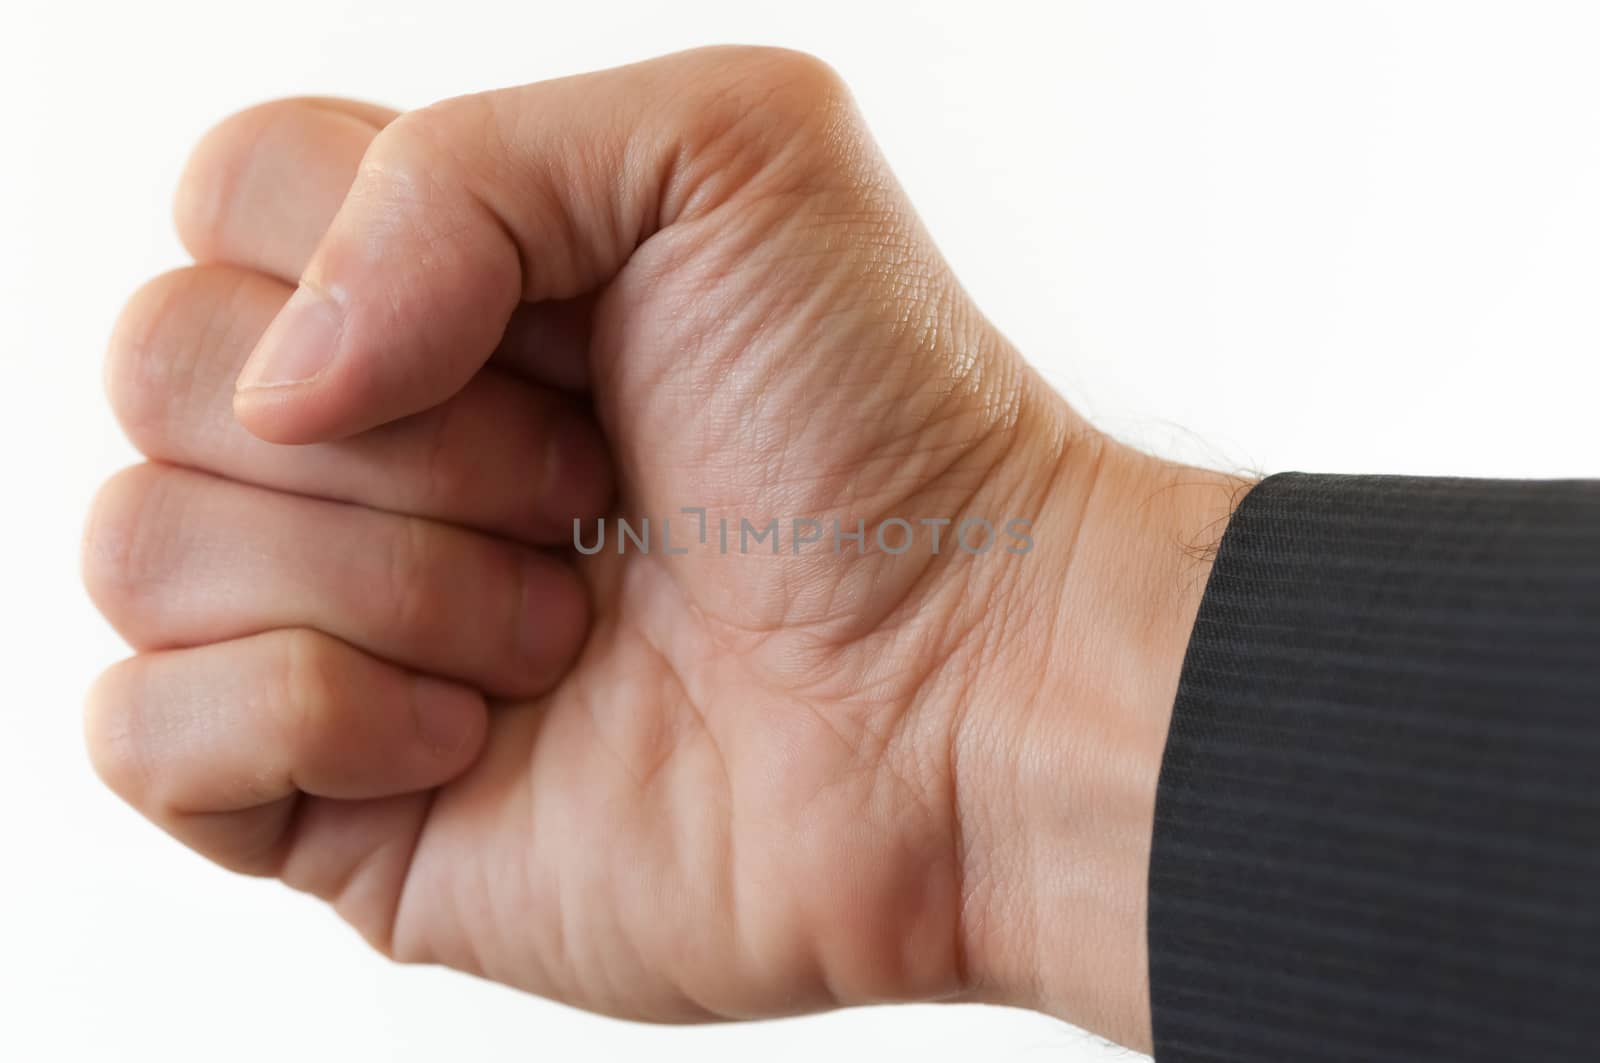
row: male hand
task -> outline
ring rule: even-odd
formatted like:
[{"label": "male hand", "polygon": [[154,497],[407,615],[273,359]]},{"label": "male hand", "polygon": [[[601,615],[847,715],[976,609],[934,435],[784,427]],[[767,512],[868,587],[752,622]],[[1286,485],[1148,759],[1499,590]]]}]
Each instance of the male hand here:
[{"label": "male hand", "polygon": [[[889,1000],[981,999],[1046,1009],[1136,1047],[1148,1044],[1143,948],[1144,864],[1165,724],[1206,567],[1189,551],[1228,510],[1231,480],[1146,459],[1098,435],[1048,390],[966,297],[918,224],[831,70],[793,52],[729,47],[450,101],[402,116],[351,101],[287,101],[244,112],[210,134],[189,166],[177,206],[181,236],[200,264],[158,279],[133,298],[113,339],[108,384],[119,418],[151,462],[117,476],[97,500],[86,543],[86,580],[97,603],[139,654],[109,671],[90,696],[88,742],[103,778],[142,813],[216,862],[326,897],[372,944],[400,960],[442,963],[593,1010],[660,1022],[754,1017]],[[651,549],[619,552],[615,522],[594,557],[572,552],[572,519],[650,518]],[[777,517],[780,540],[741,551],[742,519],[761,530]],[[994,528],[982,555],[956,540],[967,520]]]}]

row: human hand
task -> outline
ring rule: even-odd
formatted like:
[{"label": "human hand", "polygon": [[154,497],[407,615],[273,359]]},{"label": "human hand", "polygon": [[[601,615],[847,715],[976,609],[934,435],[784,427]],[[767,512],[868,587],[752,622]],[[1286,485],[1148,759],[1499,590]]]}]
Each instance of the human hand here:
[{"label": "human hand", "polygon": [[[88,740],[98,770],[133,806],[216,862],[324,896],[377,947],[401,960],[443,963],[589,1009],[658,1022],[753,1017],[888,1000],[979,999],[1046,1009],[1135,1047],[1149,1044],[1143,977],[1144,864],[1165,723],[1205,570],[1185,549],[1228,511],[1233,481],[1139,456],[1096,433],[1049,390],[971,304],[921,229],[830,70],[794,52],[736,48],[689,52],[626,68],[449,101],[399,118],[365,104],[297,101],[245,112],[214,131],[191,162],[179,201],[179,231],[202,265],[162,278],[136,296],[116,331],[109,374],[113,406],[151,463],[118,476],[97,501],[86,545],[86,579],[97,604],[140,653],[109,671],[90,698]],[[652,548],[584,557],[559,558],[572,517],[651,518]],[[781,549],[739,552],[740,519],[760,529],[777,517]],[[979,557],[953,543],[964,519],[990,523],[994,545]],[[794,520],[817,521],[821,538],[793,553]],[[833,550],[832,522],[867,538]]]}]

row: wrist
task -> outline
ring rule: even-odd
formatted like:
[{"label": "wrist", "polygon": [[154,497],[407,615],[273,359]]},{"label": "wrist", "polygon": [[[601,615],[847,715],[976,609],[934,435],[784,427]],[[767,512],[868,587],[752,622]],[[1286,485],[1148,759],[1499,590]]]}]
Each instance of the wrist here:
[{"label": "wrist", "polygon": [[986,688],[961,723],[957,783],[964,884],[962,935],[970,999],[1027,1007],[1052,1014],[1130,1047],[1149,1050],[1150,1030],[1145,924],[1147,877],[1158,775],[1180,671],[1218,539],[1246,481],[1141,455],[1084,425],[1051,393],[1042,416],[1017,454],[1034,508],[1035,554],[1012,566],[1004,585],[994,589],[994,614],[1006,633],[992,641]]}]

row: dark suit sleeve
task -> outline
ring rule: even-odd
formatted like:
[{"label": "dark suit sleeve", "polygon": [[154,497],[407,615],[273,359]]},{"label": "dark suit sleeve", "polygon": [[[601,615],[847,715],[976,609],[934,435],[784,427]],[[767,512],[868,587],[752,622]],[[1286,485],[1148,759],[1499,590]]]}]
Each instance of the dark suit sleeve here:
[{"label": "dark suit sleeve", "polygon": [[1283,474],[1263,481],[1244,498],[1225,532],[1186,657],[1160,778],[1149,885],[1151,999],[1157,1063],[1352,1063],[1399,1060],[1600,1061],[1600,482],[1534,482]]}]

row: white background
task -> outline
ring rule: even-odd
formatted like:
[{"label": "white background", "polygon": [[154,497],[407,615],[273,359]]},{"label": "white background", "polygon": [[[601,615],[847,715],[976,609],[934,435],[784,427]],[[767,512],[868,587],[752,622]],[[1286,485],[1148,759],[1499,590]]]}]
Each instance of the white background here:
[{"label": "white background", "polygon": [[976,1007],[880,1009],[756,1026],[667,1031],[592,1018],[445,972],[387,967],[315,902],[215,870],[145,824],[98,787],[81,752],[78,705],[92,675],[123,652],[76,584],[76,546],[83,509],[97,481],[132,457],[102,404],[98,361],[119,302],[146,276],[181,263],[167,208],[186,149],[217,118],[266,97],[306,93],[352,94],[403,106],[719,41],[777,43],[818,52],[843,72],[913,199],[978,302],[1081,408],[1115,433],[1179,457],[1235,468],[1547,476],[1600,474],[1594,410],[1600,326],[1600,14],[1594,3],[1250,2],[959,3],[517,2],[510,0],[22,4],[9,0],[0,27],[0,499],[4,604],[0,611],[0,829],[0,1056],[8,1059],[311,1060],[769,1059],[1108,1060],[1126,1055],[1040,1016]]}]

